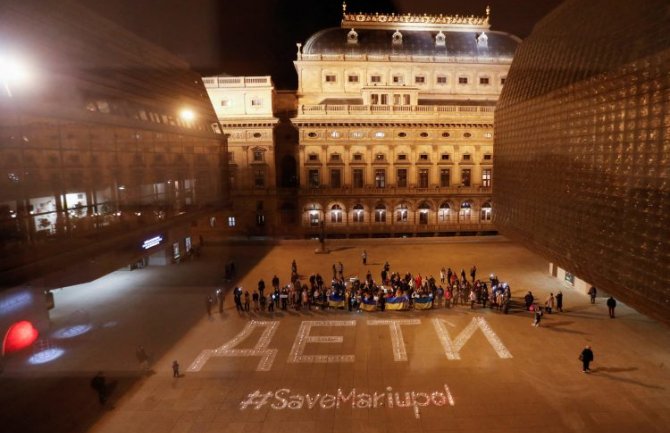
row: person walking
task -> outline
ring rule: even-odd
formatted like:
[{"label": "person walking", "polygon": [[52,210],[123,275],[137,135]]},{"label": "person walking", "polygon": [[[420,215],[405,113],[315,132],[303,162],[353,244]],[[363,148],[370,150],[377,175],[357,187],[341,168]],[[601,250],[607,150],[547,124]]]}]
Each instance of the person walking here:
[{"label": "person walking", "polygon": [[250,310],[250,295],[248,290],[245,290],[244,293],[244,311],[249,312]]},{"label": "person walking", "polygon": [[555,303],[555,299],[553,293],[550,293],[550,295],[545,302],[545,308],[548,314],[551,314],[554,308]]},{"label": "person walking", "polygon": [[254,291],[252,295],[252,299],[254,306],[254,311],[256,312],[260,311],[259,304],[259,299],[260,297],[258,292],[256,291]]},{"label": "person walking", "polygon": [[104,405],[107,400],[107,386],[105,377],[103,372],[100,371],[91,379],[90,386],[97,392],[100,405]]},{"label": "person walking", "polygon": [[595,304],[596,297],[597,293],[597,290],[595,286],[591,286],[588,292],[588,293],[590,296],[591,304]]},{"label": "person walking", "polygon": [[583,367],[582,372],[584,373],[588,373],[591,371],[590,368],[590,363],[594,361],[594,355],[592,350],[590,346],[586,345],[579,356],[579,360],[582,361]]},{"label": "person walking", "polygon": [[562,312],[563,312],[563,296],[562,291],[559,290],[555,297],[556,303],[556,307],[557,311]]},{"label": "person walking", "polygon": [[367,265],[367,254],[366,250],[363,250],[361,257],[362,257],[362,261],[363,265]]},{"label": "person walking", "polygon": [[532,324],[532,326],[537,327],[541,326],[540,325],[541,319],[543,314],[540,306],[536,304],[534,304],[534,320]]},{"label": "person walking", "polygon": [[209,318],[210,316],[211,318],[211,311],[213,303],[213,300],[211,295],[208,295],[206,298],[206,310]]},{"label": "person walking", "polygon": [[440,281],[443,285],[445,283],[446,273],[446,271],[444,267],[442,267],[440,271]]},{"label": "person walking", "polygon": [[223,289],[219,288],[216,292],[216,297],[217,297],[219,313],[223,314],[224,300],[224,296]]},{"label": "person walking", "polygon": [[608,308],[610,318],[615,318],[615,310],[617,303],[615,299],[611,296],[610,296],[607,301],[606,303]]},{"label": "person walking", "polygon": [[179,368],[180,368],[179,364],[177,360],[174,360],[172,364],[173,376],[175,378],[179,378],[180,376]]}]

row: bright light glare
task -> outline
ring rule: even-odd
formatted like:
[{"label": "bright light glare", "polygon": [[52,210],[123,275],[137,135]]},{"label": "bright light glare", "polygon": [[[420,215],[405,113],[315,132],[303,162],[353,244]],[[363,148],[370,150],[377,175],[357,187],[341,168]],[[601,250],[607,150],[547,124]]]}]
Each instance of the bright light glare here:
[{"label": "bright light glare", "polygon": [[62,328],[53,334],[54,338],[63,339],[72,338],[86,333],[92,329],[92,324],[78,324],[80,325],[69,326],[71,327]]},{"label": "bright light glare", "polygon": [[39,364],[43,364],[54,360],[58,358],[64,354],[64,350],[60,348],[51,348],[39,352],[34,354],[28,359],[28,363],[35,365]]},{"label": "bright light glare", "polygon": [[192,110],[188,109],[183,109],[180,113],[181,118],[186,121],[191,121],[195,119],[195,114]]},{"label": "bright light glare", "polygon": [[31,82],[32,72],[28,64],[21,59],[17,57],[4,54],[0,54],[0,80],[8,95],[11,96],[11,88],[15,86],[21,86]]}]

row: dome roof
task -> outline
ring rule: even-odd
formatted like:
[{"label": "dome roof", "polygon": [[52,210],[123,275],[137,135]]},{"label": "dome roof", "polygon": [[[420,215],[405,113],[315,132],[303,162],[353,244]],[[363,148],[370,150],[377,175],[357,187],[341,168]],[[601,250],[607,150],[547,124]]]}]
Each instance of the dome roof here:
[{"label": "dome roof", "polygon": [[515,36],[507,33],[489,30],[484,32],[487,37],[487,44],[478,44],[478,37],[483,32],[471,31],[444,31],[445,46],[437,46],[435,41],[438,31],[416,30],[400,30],[402,37],[402,44],[393,44],[393,36],[396,31],[388,29],[356,29],[358,43],[348,43],[347,36],[352,28],[329,28],[318,32],[311,36],[304,45],[303,54],[390,55],[438,56],[461,57],[506,58],[511,60],[521,40]]}]

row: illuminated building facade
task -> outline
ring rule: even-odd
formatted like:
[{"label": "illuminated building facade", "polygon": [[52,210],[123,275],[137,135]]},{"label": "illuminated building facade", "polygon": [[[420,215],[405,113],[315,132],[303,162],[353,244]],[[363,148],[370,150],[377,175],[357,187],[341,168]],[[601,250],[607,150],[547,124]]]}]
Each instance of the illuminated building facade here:
[{"label": "illuminated building facade", "polygon": [[[0,270],[4,284],[61,267],[59,260],[76,263],[75,255],[65,259],[63,253],[80,249],[87,258],[94,257],[97,251],[114,251],[117,247],[124,248],[126,264],[144,255],[164,248],[168,257],[183,255],[189,248],[188,227],[206,208],[221,205],[224,199],[226,145],[200,77],[181,60],[72,2],[26,0],[3,3],[0,19],[0,39],[3,43],[0,105]],[[30,72],[11,73],[18,70],[19,56],[29,65]],[[144,250],[141,241],[161,237],[160,243]]]},{"label": "illuminated building facade", "polygon": [[298,75],[297,114],[292,121],[299,133],[296,154],[299,180],[297,222],[303,233],[313,236],[324,230],[328,236],[402,236],[489,232],[495,230],[491,223],[493,207],[492,188],[494,106],[502,89],[519,39],[509,34],[490,30],[488,9],[485,17],[474,17],[348,13],[345,4],[341,27],[319,31],[298,47],[295,67]]},{"label": "illuminated building facade", "polygon": [[599,0],[588,2],[568,0],[542,20],[517,53],[496,112],[495,223],[502,233],[523,242],[550,260],[553,274],[585,290],[593,285],[665,321],[670,317],[670,41],[667,30],[670,26],[667,0],[632,2],[624,0]]}]

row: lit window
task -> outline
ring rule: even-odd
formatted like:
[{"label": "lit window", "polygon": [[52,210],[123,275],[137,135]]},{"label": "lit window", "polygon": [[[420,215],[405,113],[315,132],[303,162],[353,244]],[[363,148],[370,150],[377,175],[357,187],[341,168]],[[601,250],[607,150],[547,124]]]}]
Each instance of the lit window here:
[{"label": "lit window", "polygon": [[466,201],[461,204],[461,208],[459,214],[459,219],[462,221],[469,221],[471,217],[471,203]]},{"label": "lit window", "polygon": [[364,133],[360,131],[355,131],[351,133],[351,137],[355,139],[359,139],[364,137]]},{"label": "lit window", "polygon": [[468,84],[468,79],[469,78],[465,77],[462,76],[458,78],[459,85],[460,84]]},{"label": "lit window", "polygon": [[396,221],[399,222],[407,222],[408,220],[408,213],[409,213],[408,209],[406,205],[403,204],[398,206],[396,213]]},{"label": "lit window", "polygon": [[482,204],[481,213],[481,220],[484,221],[491,221],[492,213],[492,209],[491,204],[489,202]]},{"label": "lit window", "polygon": [[375,187],[378,188],[385,188],[385,181],[386,171],[383,169],[379,169],[375,170]]},{"label": "lit window", "polygon": [[482,186],[485,187],[491,187],[492,171],[492,169],[488,168],[482,170]]},{"label": "lit window", "polygon": [[451,216],[449,204],[447,202],[443,202],[440,206],[440,207],[438,211],[438,221],[442,223],[447,222],[449,222]]},{"label": "lit window", "polygon": [[228,219],[228,226],[231,227],[235,227],[236,225],[236,218],[233,216],[229,216]]},{"label": "lit window", "polygon": [[386,207],[382,204],[378,204],[375,208],[375,222],[379,223],[383,223],[386,222]]},{"label": "lit window", "polygon": [[493,136],[494,135],[490,132],[486,132],[485,134],[484,132],[484,137],[487,138],[492,138]]},{"label": "lit window", "polygon": [[354,223],[363,223],[364,221],[364,209],[363,205],[359,204],[355,204],[353,208],[353,217],[352,219]]},{"label": "lit window", "polygon": [[336,204],[331,207],[331,223],[341,223],[342,221],[342,216],[343,212],[341,206],[340,206]]},{"label": "lit window", "polygon": [[331,138],[338,139],[336,138],[340,138],[341,134],[339,131],[332,131],[330,135],[331,135]]},{"label": "lit window", "polygon": [[385,133],[381,131],[378,131],[374,133],[374,137],[377,138],[383,138],[385,137]]}]

